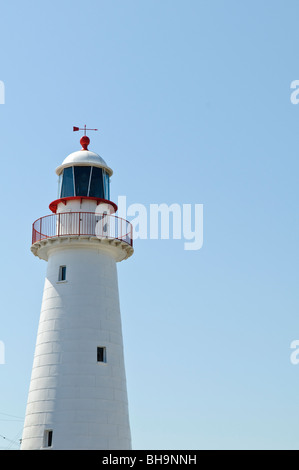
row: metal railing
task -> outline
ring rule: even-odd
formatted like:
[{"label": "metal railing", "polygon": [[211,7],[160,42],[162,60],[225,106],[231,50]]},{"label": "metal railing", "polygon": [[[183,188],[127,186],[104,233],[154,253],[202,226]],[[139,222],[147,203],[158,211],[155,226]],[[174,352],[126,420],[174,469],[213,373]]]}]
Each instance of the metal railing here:
[{"label": "metal railing", "polygon": [[132,236],[133,232],[131,223],[121,218],[114,215],[103,214],[99,214],[91,212],[66,212],[62,213],[52,214],[38,219],[33,223],[32,244],[48,238],[76,235],[77,236],[94,236],[101,238],[115,239],[126,242],[133,247],[133,241]]}]

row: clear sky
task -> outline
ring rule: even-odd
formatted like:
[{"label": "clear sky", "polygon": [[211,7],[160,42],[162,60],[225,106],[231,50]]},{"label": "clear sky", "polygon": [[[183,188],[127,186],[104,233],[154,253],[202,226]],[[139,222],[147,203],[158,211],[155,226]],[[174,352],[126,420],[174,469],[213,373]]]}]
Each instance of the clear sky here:
[{"label": "clear sky", "polygon": [[0,79],[5,85],[5,105],[0,104],[1,180],[1,303],[0,340],[5,344],[5,364],[0,366],[0,437],[0,448],[17,448],[15,441],[21,436],[36,337],[46,265],[30,253],[31,225],[36,218],[49,214],[48,204],[58,196],[55,169],[68,154],[80,148],[78,134],[72,134],[72,125],[100,128],[91,138],[90,149],[100,154],[114,171],[111,183],[112,201],[125,194],[128,204],[204,204],[204,245],[199,251],[185,251],[183,240],[136,240],[134,257],[118,265],[119,282],[133,447],[139,449],[299,449],[299,367],[290,363],[290,343],[299,338],[298,271],[298,194],[299,106],[291,103],[291,81],[299,79],[299,3],[292,0],[226,0],[103,0],[35,2],[17,0],[0,4]]}]

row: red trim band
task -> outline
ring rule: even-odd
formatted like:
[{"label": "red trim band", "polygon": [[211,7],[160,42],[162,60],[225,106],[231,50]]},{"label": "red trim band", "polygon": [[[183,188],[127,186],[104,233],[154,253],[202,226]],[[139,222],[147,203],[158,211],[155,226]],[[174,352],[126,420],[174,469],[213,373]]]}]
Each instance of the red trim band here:
[{"label": "red trim band", "polygon": [[80,196],[75,196],[71,197],[67,197],[58,199],[51,202],[49,206],[50,210],[54,213],[56,213],[58,204],[60,203],[67,204],[67,201],[74,200],[85,200],[93,200],[97,201],[97,205],[104,203],[111,205],[114,209],[115,213],[116,211],[117,213],[118,207],[114,202],[101,198],[92,197]]}]

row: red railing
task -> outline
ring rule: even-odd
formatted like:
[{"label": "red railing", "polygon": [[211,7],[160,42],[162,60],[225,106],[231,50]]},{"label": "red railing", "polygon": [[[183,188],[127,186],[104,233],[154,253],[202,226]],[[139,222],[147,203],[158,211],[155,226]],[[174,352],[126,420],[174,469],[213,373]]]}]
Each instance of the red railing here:
[{"label": "red railing", "polygon": [[114,215],[91,213],[93,212],[68,212],[64,213],[52,214],[38,219],[33,223],[32,242],[33,244],[44,239],[56,237],[76,235],[94,236],[101,238],[116,239],[127,243],[133,247],[132,230],[132,225],[127,221]]}]

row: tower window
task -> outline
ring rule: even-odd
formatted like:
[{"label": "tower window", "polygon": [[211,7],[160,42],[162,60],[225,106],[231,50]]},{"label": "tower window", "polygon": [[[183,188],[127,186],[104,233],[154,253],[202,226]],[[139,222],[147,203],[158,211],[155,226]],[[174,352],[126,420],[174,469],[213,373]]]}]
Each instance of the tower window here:
[{"label": "tower window", "polygon": [[61,281],[65,281],[66,279],[66,266],[60,266],[59,269],[59,275],[58,280]]},{"label": "tower window", "polygon": [[53,430],[46,430],[44,434],[44,447],[50,447],[52,446],[53,436]]},{"label": "tower window", "polygon": [[97,362],[107,363],[106,347],[97,347]]}]

